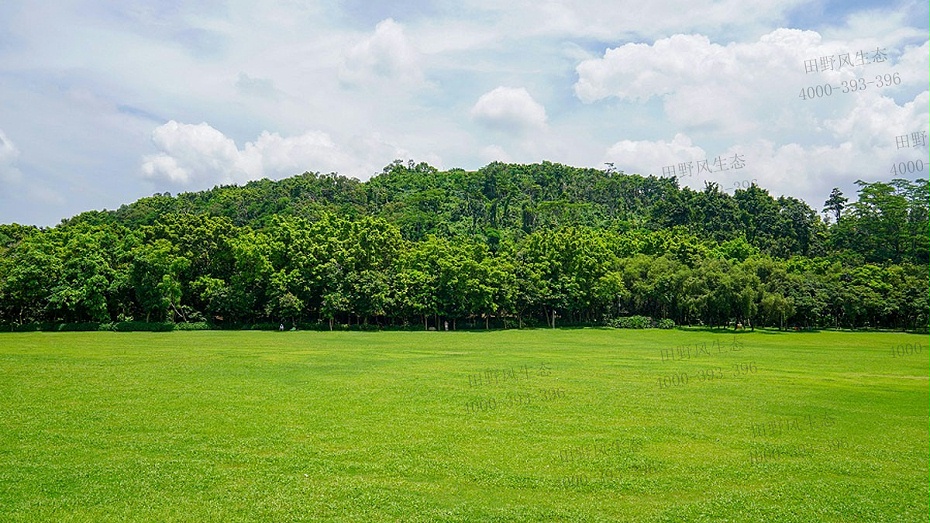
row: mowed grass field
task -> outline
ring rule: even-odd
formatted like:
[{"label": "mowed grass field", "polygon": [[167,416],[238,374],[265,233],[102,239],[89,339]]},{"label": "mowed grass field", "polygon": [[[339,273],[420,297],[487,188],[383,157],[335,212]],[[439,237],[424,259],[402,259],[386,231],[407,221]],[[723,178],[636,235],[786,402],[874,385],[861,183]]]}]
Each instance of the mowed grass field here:
[{"label": "mowed grass field", "polygon": [[0,334],[0,521],[724,521],[843,521],[928,521],[928,423],[930,419],[927,336],[890,333],[781,333],[773,331],[742,333],[683,330],[542,329],[486,332],[229,332]]}]

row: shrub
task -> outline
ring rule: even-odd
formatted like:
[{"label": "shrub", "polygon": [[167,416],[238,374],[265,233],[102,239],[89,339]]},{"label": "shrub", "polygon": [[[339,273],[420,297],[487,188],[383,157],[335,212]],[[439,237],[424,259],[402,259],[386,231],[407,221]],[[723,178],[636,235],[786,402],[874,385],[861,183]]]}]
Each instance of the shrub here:
[{"label": "shrub", "polygon": [[211,330],[212,326],[203,320],[199,322],[184,322],[175,324],[174,330],[183,331]]},{"label": "shrub", "polygon": [[100,323],[96,322],[81,322],[77,323],[65,323],[59,324],[55,330],[62,332],[93,331],[99,330]]},{"label": "shrub", "polygon": [[676,326],[673,320],[668,318],[663,318],[657,322],[657,328],[662,329],[672,329]]},{"label": "shrub", "polygon": [[631,316],[625,317],[615,318],[609,321],[608,325],[615,328],[634,329],[642,329],[655,327],[652,318],[643,316]]},{"label": "shrub", "polygon": [[50,331],[55,329],[55,325],[47,323],[26,323],[28,324],[17,325],[13,325],[11,329],[12,332],[29,332],[46,331]]}]

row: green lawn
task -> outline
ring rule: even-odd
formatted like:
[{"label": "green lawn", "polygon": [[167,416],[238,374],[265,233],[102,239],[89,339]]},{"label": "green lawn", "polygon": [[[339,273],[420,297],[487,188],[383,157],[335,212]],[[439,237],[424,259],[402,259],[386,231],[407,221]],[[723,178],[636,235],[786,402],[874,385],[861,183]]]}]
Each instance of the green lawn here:
[{"label": "green lawn", "polygon": [[705,331],[634,331],[589,329],[476,332],[338,333],[299,332],[48,333],[0,334],[0,521],[798,521],[928,521],[928,423],[930,419],[927,336],[887,333],[721,333]]}]

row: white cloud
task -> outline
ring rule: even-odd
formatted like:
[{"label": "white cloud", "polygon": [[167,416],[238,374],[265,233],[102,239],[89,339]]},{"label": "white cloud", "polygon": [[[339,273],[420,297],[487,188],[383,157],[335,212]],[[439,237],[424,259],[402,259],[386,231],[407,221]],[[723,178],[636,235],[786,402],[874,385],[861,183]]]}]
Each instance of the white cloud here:
[{"label": "white cloud", "polygon": [[155,155],[145,157],[142,169],[146,177],[156,179],[161,178],[173,183],[187,184],[195,179],[216,180],[229,182],[253,179],[256,173],[244,172],[240,163],[240,153],[233,141],[206,123],[202,123],[198,125],[182,124],[173,120],[153,130],[152,141],[161,152]]},{"label": "white cloud", "polygon": [[367,83],[382,80],[395,80],[407,83],[420,83],[423,79],[419,64],[419,54],[405,35],[403,26],[389,18],[378,23],[373,34],[355,45],[346,52],[339,74],[340,79],[348,83]]},{"label": "white cloud", "polygon": [[[612,146],[605,156],[605,161],[613,162],[617,170],[648,175],[664,176],[663,168],[669,167],[677,171],[679,164],[691,162],[691,174],[679,175],[679,184],[701,191],[706,182],[716,182],[723,190],[731,192],[737,187],[745,187],[754,181],[774,194],[809,195],[827,195],[832,187],[848,182],[850,172],[862,173],[884,168],[885,164],[890,165],[891,151],[886,151],[877,157],[868,157],[848,141],[836,145],[804,146],[797,143],[778,145],[769,140],[760,139],[718,150],[705,150],[692,144],[687,136],[679,134],[671,142],[659,141],[622,141]],[[816,207],[820,202],[811,200],[810,205]],[[705,171],[698,165],[704,161]]]},{"label": "white cloud", "polygon": [[547,119],[545,108],[534,99],[525,88],[513,88],[501,86],[482,95],[471,110],[471,116],[479,122],[491,128],[509,131],[517,131],[544,127]]},{"label": "white cloud", "polygon": [[[659,98],[669,122],[679,129],[692,130],[707,129],[732,139],[752,133],[763,133],[775,137],[794,132],[793,139],[814,139],[823,131],[822,120],[853,107],[863,97],[868,98],[880,93],[894,93],[926,82],[926,56],[919,56],[927,47],[909,48],[898,60],[891,52],[887,61],[839,68],[839,55],[849,53],[853,64],[857,52],[862,51],[868,61],[875,49],[856,41],[833,41],[825,43],[817,32],[788,29],[777,29],[753,42],[722,45],[712,42],[704,35],[677,35],[658,40],[653,45],[633,43],[607,50],[602,57],[583,61],[577,66],[578,79],[573,88],[581,102],[592,103],[612,98],[645,105],[651,98]],[[841,92],[842,84],[864,76],[869,79],[897,71],[905,82],[900,86],[879,88],[874,84],[861,92]],[[802,88],[828,84],[835,86],[829,99],[802,100],[798,96]],[[837,57],[835,70],[806,72],[805,61],[818,59],[825,56]],[[901,41],[889,41],[885,44],[893,48]]]},{"label": "white cloud", "polygon": [[705,159],[706,155],[703,149],[693,145],[690,138],[684,134],[678,133],[670,143],[662,140],[656,141],[639,141],[623,140],[616,143],[609,148],[604,157],[604,162],[614,163],[616,169],[631,173],[652,174],[661,175],[662,167],[683,162],[696,161]]},{"label": "white cloud", "polygon": [[247,143],[242,155],[251,165],[258,166],[263,175],[275,178],[294,175],[307,170],[328,172],[349,169],[355,166],[355,161],[335,144],[328,134],[320,131],[310,131],[298,136],[284,138],[278,134],[264,131],[255,143]]},{"label": "white cloud", "polygon": [[484,147],[480,152],[482,160],[488,163],[498,161],[508,163],[514,162],[512,156],[500,146],[495,144]]},{"label": "white cloud", "polygon": [[825,145],[816,145],[793,143],[778,145],[769,140],[759,139],[740,147],[746,156],[746,167],[740,171],[732,171],[714,174],[713,181],[718,181],[723,188],[733,192],[733,183],[757,179],[758,183],[776,195],[785,194],[804,198],[809,195],[807,203],[815,209],[819,209],[832,187],[849,185],[857,178],[870,179],[883,178],[886,163],[890,166],[891,151],[865,153],[849,141]]},{"label": "white cloud", "polygon": [[2,129],[0,129],[0,182],[19,182],[22,178],[22,172],[17,168],[16,163],[19,155],[19,151],[9,139]]},{"label": "white cloud", "polygon": [[294,175],[306,171],[355,171],[358,163],[335,145],[327,133],[310,131],[298,136],[284,138],[276,133],[263,132],[256,141],[247,143],[240,151],[233,140],[206,123],[194,125],[171,121],[155,129],[152,135],[153,142],[161,152],[143,157],[142,171],[145,177],[178,185],[202,185],[212,183],[238,183],[266,177],[277,178]]},{"label": "white cloud", "polygon": [[911,101],[899,106],[893,99],[880,95],[876,92],[858,98],[854,107],[842,117],[824,121],[825,127],[831,130],[838,141],[853,143],[862,154],[869,154],[873,149],[879,151],[897,150],[894,139],[898,136],[927,130],[927,123],[930,118],[928,107],[929,92],[925,90]]},{"label": "white cloud", "polygon": [[[808,204],[817,210],[833,187],[841,187],[850,192],[856,179],[875,181],[892,179],[891,168],[899,162],[915,161],[926,157],[927,147],[897,148],[895,138],[900,135],[906,135],[926,129],[928,100],[928,92],[924,91],[914,100],[899,107],[892,99],[877,94],[859,99],[855,109],[841,118],[823,122],[834,138],[829,143],[817,144],[792,141],[780,144],[770,139],[756,138],[721,149],[706,149],[693,145],[689,137],[679,134],[671,141],[622,141],[615,144],[605,153],[605,161],[613,162],[618,170],[648,174],[662,175],[664,167],[677,167],[679,163],[694,162],[693,175],[679,179],[680,184],[699,190],[703,188],[705,181],[718,183],[723,189],[732,193],[736,185],[743,186],[754,180],[775,195],[787,194],[806,199]],[[724,171],[715,166],[714,161],[718,156],[725,160],[733,158],[737,153],[745,163],[741,169],[733,169],[730,163]],[[710,172],[697,173],[697,161],[707,161]],[[913,174],[902,177],[914,178]]]},{"label": "white cloud", "polygon": [[[698,34],[678,34],[657,41],[653,44],[630,43],[606,51],[603,57],[584,61],[576,67],[579,78],[574,88],[579,99],[587,104],[610,97],[639,102],[644,102],[651,98],[687,93],[699,86],[711,89],[733,89],[747,88],[754,92],[760,87],[769,86],[765,91],[780,90],[787,86],[785,74],[795,77],[804,77],[803,64],[804,59],[834,52],[833,48],[821,45],[821,37],[817,32],[789,29],[778,29],[751,43],[730,43],[724,46],[710,41],[709,37]],[[772,78],[780,79],[776,86]]]},{"label": "white cloud", "polygon": [[[907,46],[901,56],[899,63],[908,70],[926,72],[930,63],[930,41],[925,41],[921,46]],[[925,85],[926,76],[925,74],[922,79]]]}]

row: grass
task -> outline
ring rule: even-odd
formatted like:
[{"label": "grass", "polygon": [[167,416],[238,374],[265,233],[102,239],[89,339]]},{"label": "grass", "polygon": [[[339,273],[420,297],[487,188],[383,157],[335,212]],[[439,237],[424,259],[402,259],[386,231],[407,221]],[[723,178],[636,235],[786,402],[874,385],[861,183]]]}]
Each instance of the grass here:
[{"label": "grass", "polygon": [[[696,330],[644,331],[580,329],[477,332],[322,333],[318,332],[32,333],[0,335],[0,521],[713,521],[928,521],[928,337],[894,333],[722,333]],[[921,353],[892,354],[894,345],[921,346]]]}]

